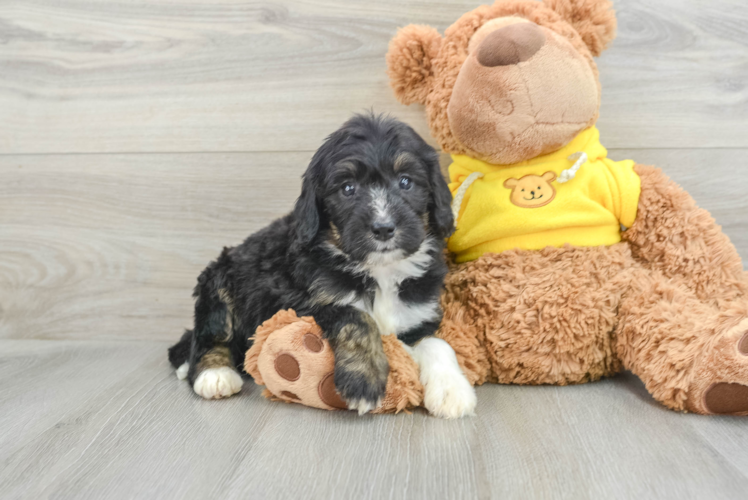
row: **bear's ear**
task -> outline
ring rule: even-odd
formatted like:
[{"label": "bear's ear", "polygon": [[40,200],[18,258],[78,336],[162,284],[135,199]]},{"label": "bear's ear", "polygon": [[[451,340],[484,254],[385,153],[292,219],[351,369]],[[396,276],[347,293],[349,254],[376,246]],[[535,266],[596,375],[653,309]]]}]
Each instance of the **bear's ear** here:
[{"label": "bear's ear", "polygon": [[548,183],[550,183],[556,180],[556,175],[555,173],[551,171],[547,171],[542,175],[542,179],[543,179]]},{"label": "bear's ear", "polygon": [[519,181],[518,179],[511,178],[506,180],[503,184],[504,187],[509,189],[513,189],[518,185]]},{"label": "bear's ear", "polygon": [[617,24],[614,11],[610,0],[542,0],[545,4],[559,14],[576,29],[594,57],[599,56],[602,52],[615,37]]},{"label": "bear's ear", "polygon": [[386,58],[390,83],[398,100],[405,105],[416,103],[425,104],[426,98],[431,91],[433,78],[432,61],[438,54],[442,43],[442,36],[433,28],[428,26],[410,25],[399,30],[396,36],[391,40]]}]

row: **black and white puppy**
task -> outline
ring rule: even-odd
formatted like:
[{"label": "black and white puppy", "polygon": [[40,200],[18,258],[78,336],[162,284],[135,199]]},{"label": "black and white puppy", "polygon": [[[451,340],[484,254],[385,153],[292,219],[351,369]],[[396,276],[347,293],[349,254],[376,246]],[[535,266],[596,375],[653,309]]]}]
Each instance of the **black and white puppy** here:
[{"label": "black and white puppy", "polygon": [[241,245],[227,249],[201,273],[193,295],[196,299],[194,325],[168,353],[180,379],[186,377],[196,393],[207,399],[227,397],[239,391],[243,381],[238,372],[256,327],[282,309],[292,308],[300,315],[313,315],[332,345],[335,356],[335,386],[349,408],[364,413],[376,407],[384,395],[389,368],[380,335],[395,333],[418,363],[425,392],[424,406],[434,415],[450,419],[473,413],[476,402],[475,392],[458,365],[454,351],[447,343],[433,336],[442,318],[439,299],[447,269],[443,255],[444,240],[453,230],[451,196],[439,169],[438,154],[410,127],[394,119],[358,114],[326,139],[303,176],[302,191],[293,212],[247,238]]}]

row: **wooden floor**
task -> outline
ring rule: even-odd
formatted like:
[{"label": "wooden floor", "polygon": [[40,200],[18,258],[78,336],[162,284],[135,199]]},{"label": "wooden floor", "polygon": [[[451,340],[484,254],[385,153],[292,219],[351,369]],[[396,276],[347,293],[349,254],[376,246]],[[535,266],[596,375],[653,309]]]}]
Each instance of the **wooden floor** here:
[{"label": "wooden floor", "polygon": [[[445,422],[424,414],[360,417],[268,402],[251,381],[235,399],[203,402],[169,368],[164,351],[192,319],[191,289],[199,272],[218,252],[287,211],[299,192],[299,177],[320,141],[353,112],[371,108],[400,117],[428,136],[422,109],[397,105],[387,85],[384,58],[388,41],[398,27],[413,21],[443,29],[481,0],[282,1],[224,0],[152,1],[96,0],[0,2],[0,498],[374,498],[746,498],[748,489],[748,419],[676,414],[656,405],[633,375],[575,387],[480,386],[477,417]],[[748,259],[748,8],[745,0],[618,0],[619,38],[599,62],[604,94],[599,128],[612,158],[658,164],[721,222],[744,259]]]}]

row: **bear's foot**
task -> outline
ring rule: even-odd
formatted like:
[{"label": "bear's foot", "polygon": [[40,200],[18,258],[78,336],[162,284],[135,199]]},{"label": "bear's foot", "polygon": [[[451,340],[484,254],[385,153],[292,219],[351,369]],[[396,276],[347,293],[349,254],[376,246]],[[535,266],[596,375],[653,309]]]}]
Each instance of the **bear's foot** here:
[{"label": "bear's foot", "polygon": [[334,354],[328,341],[323,338],[321,330],[311,319],[301,319],[287,325],[268,336],[257,359],[257,368],[262,377],[254,379],[263,384],[274,397],[289,403],[300,403],[308,406],[330,410],[337,409],[346,409],[346,404],[337,393],[334,383]]},{"label": "bear's foot", "polygon": [[688,393],[687,410],[703,414],[748,415],[748,318],[735,327],[717,337],[707,344],[706,350],[696,362],[694,376]]},{"label": "bear's foot", "polygon": [[[349,408],[336,390],[334,378],[335,357],[329,342],[324,337],[320,328],[311,317],[299,318],[293,310],[284,310],[279,312],[257,329],[252,346],[247,352],[244,367],[258,385],[266,385],[266,390],[262,393],[268,398],[330,410],[345,409]],[[387,383],[387,391],[382,402],[372,413],[394,413],[418,406],[423,400],[424,389],[419,380],[418,366],[408,353],[402,343],[393,335],[384,335],[382,339],[384,352],[388,359],[390,367]]]}]

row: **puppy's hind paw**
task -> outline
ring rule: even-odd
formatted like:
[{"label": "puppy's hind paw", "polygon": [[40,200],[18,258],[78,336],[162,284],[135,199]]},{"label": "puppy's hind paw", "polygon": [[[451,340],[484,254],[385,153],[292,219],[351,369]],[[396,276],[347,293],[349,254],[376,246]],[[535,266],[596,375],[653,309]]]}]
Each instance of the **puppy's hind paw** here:
[{"label": "puppy's hind paw", "polygon": [[176,369],[176,375],[179,380],[183,380],[187,377],[189,370],[189,363],[185,362]]},{"label": "puppy's hind paw", "polygon": [[215,368],[208,368],[201,372],[195,381],[193,388],[197,394],[206,399],[218,399],[232,396],[240,391],[243,383],[242,379],[238,372],[232,368],[227,366]]},{"label": "puppy's hind paw", "polygon": [[457,373],[447,371],[439,373],[432,373],[424,382],[424,405],[431,414],[437,417],[448,419],[460,418],[464,416],[474,416],[477,399],[474,389],[461,372]]}]

